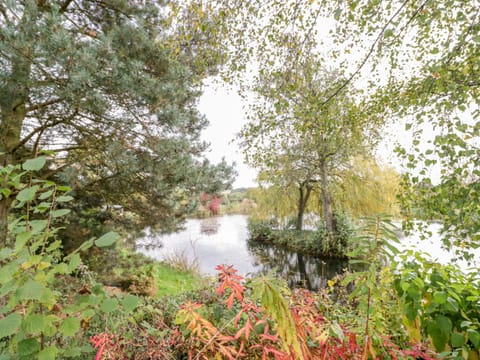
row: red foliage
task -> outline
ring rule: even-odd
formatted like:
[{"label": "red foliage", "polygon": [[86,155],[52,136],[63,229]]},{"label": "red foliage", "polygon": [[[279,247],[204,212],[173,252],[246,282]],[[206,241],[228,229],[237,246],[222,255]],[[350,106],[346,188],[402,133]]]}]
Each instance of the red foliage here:
[{"label": "red foliage", "polygon": [[208,207],[212,215],[218,215],[221,202],[221,198],[214,196],[211,201]]},{"label": "red foliage", "polygon": [[222,296],[226,289],[230,289],[230,294],[227,300],[227,304],[228,310],[232,308],[234,298],[241,302],[243,301],[243,293],[245,289],[242,285],[241,282],[244,278],[236,274],[237,270],[231,265],[220,265],[215,268],[219,273],[219,280],[220,284],[215,291]]},{"label": "red foliage", "polygon": [[[99,360],[101,359],[105,349],[106,345],[107,345],[112,342],[113,336],[107,332],[105,332],[92,336],[90,340],[93,345],[95,349],[98,349],[95,359],[95,360]],[[109,348],[108,345],[107,348]]]},{"label": "red foliage", "polygon": [[[265,314],[267,312],[249,299],[250,290],[244,280],[231,265],[220,265],[215,268],[219,271],[219,283],[214,293],[220,298],[212,297],[216,303],[220,300],[224,303],[229,311],[235,308],[236,314],[231,320],[222,318],[221,327],[213,321],[203,317],[205,305],[199,302],[186,302],[177,314],[176,322],[181,323],[181,327],[167,325],[162,319],[158,319],[156,326],[165,335],[159,336],[148,333],[138,324],[138,338],[105,332],[92,337],[91,341],[97,351],[95,360],[106,359],[126,359],[134,350],[136,359],[168,359],[187,355],[189,359],[205,360],[220,357],[224,359],[256,359],[295,360],[294,351],[284,344],[277,331],[277,324]],[[301,351],[305,360],[326,359],[389,359],[396,360],[408,358],[433,360],[427,347],[420,344],[407,349],[401,349],[387,337],[375,348],[369,336],[364,334],[359,335],[344,325],[329,321],[320,311],[323,298],[306,290],[295,290],[289,301],[289,307],[295,323],[295,333],[302,347]]]},{"label": "red foliage", "polygon": [[200,196],[200,201],[203,206],[204,206],[210,201],[211,197],[209,194],[205,193],[201,193]]}]

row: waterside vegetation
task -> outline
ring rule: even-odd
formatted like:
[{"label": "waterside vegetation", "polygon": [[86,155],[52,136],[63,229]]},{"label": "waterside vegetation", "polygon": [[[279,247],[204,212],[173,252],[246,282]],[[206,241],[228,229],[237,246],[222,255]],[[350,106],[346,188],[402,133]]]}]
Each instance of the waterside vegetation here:
[{"label": "waterside vegetation", "polygon": [[248,222],[249,238],[249,242],[264,243],[286,248],[294,252],[321,257],[336,258],[347,259],[347,253],[352,249],[351,241],[356,232],[355,226],[352,219],[343,214],[334,214],[335,231],[334,236],[335,241],[329,241],[327,230],[323,221],[317,221],[318,225],[314,230],[298,230],[294,228],[294,220],[282,226],[274,218],[270,220],[257,220],[251,217]]},{"label": "waterside vegetation", "polygon": [[[441,265],[412,250],[401,252],[391,218],[378,213],[401,214],[405,232],[417,227],[416,214],[442,223],[441,244],[467,261],[475,261],[473,250],[480,248],[480,146],[479,75],[480,8],[477,0],[248,1],[21,0],[0,3],[0,359],[186,359],[190,360],[237,359],[480,360],[480,273],[478,267],[462,270],[455,264]],[[197,109],[204,81],[214,79],[235,85],[248,104],[247,121],[237,137],[247,162],[258,169],[261,188],[251,191],[259,221],[295,216],[292,229],[279,229],[277,223],[252,225],[264,239],[340,257],[347,255],[358,268],[328,282],[319,292],[288,288],[284,280],[268,275],[244,279],[231,264],[218,264],[217,279],[199,279],[181,257],[171,259],[167,267],[131,253],[135,236],[147,227],[165,234],[177,230],[204,199],[209,213],[219,212],[220,195],[231,188],[235,172],[225,159],[214,165],[204,157],[207,145],[200,136],[208,121]],[[411,138],[411,143],[399,142],[395,151],[403,166],[401,175],[376,161],[376,148],[389,125],[397,129],[396,139]],[[370,215],[346,237],[335,214]],[[302,232],[307,212],[319,214],[323,222],[313,233]]]},{"label": "waterside vegetation", "polygon": [[[361,270],[329,283],[328,288],[316,294],[303,290],[290,291],[284,282],[270,276],[244,280],[232,266],[220,265],[218,279],[199,288],[166,297],[138,287],[139,282],[132,281],[126,291],[115,292],[98,281],[94,273],[83,264],[82,257],[95,249],[112,249],[120,240],[118,234],[111,232],[90,240],[65,257],[59,251],[58,229],[66,212],[61,212],[55,199],[71,200],[62,198],[67,190],[45,180],[18,184],[21,190],[13,201],[14,206],[26,212],[12,222],[10,229],[15,245],[4,247],[0,253],[2,264],[0,283],[2,291],[0,329],[0,350],[4,358],[35,358],[42,359],[95,357],[99,359],[164,359],[169,357],[236,358],[314,359],[323,358],[352,359],[382,358],[403,359],[414,358],[435,359],[443,352],[448,357],[476,359],[480,345],[478,311],[479,281],[478,274],[464,275],[453,268],[431,264],[414,254],[405,254],[402,262],[393,262],[391,267],[385,267],[385,260],[393,261],[398,252],[395,246],[395,233],[388,219],[373,218],[358,232],[358,241],[351,255],[365,266]],[[24,163],[24,176],[29,179],[42,160]],[[353,291],[340,297],[337,290],[335,302],[329,293],[335,288],[353,285]],[[161,275],[160,268],[146,266],[147,270]],[[452,275],[455,283],[444,283]],[[146,261],[140,257],[132,261]]]}]

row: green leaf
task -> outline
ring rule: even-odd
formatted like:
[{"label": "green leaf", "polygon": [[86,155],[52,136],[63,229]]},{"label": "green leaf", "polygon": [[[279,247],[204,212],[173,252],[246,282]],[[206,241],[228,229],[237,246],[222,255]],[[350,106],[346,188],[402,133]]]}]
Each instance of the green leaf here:
[{"label": "green leaf", "polygon": [[48,225],[48,221],[46,220],[32,220],[31,222],[30,220],[31,232],[33,234],[38,234],[44,230]]},{"label": "green leaf", "polygon": [[16,290],[17,286],[14,281],[9,282],[11,283],[7,283],[0,287],[0,297],[2,297]]},{"label": "green leaf", "polygon": [[452,324],[451,320],[447,317],[442,315],[440,315],[435,318],[435,322],[437,326],[442,332],[444,334],[450,334],[450,333],[452,330]]},{"label": "green leaf", "polygon": [[66,349],[63,353],[63,357],[65,357],[70,358],[68,357],[78,358],[80,357],[82,353],[80,349],[76,346],[71,346],[70,348]]},{"label": "green leaf", "polygon": [[29,187],[22,190],[17,194],[16,199],[22,202],[30,201],[34,199],[35,195],[39,188],[39,186],[38,185],[34,185],[36,186]]},{"label": "green leaf", "polygon": [[384,38],[387,38],[393,36],[394,32],[392,31],[394,30],[388,29],[386,30],[385,30],[384,34]]},{"label": "green leaf", "polygon": [[18,313],[13,313],[0,320],[0,339],[14,334],[19,329],[22,319],[21,315],[17,314]]},{"label": "green leaf", "polygon": [[61,324],[59,328],[59,331],[65,336],[73,336],[77,333],[80,328],[80,320],[76,318],[66,318]]},{"label": "green leaf", "polygon": [[342,9],[341,8],[337,8],[334,12],[334,18],[335,20],[339,20],[340,16],[342,12]]},{"label": "green leaf", "polygon": [[26,317],[22,323],[22,327],[26,334],[36,334],[41,332],[44,331],[45,327],[49,325],[46,316],[38,314],[31,314]]},{"label": "green leaf", "polygon": [[37,340],[33,338],[28,338],[30,339],[25,339],[19,342],[17,348],[18,355],[23,356],[32,355],[40,350],[40,344]]},{"label": "green leaf", "polygon": [[47,315],[46,318],[46,323],[44,331],[43,329],[43,334],[46,336],[53,336],[58,333],[57,328],[54,324],[58,322],[60,319],[60,318],[54,315]]},{"label": "green leaf", "polygon": [[51,214],[51,216],[55,218],[64,216],[70,213],[72,211],[69,209],[56,209],[58,210],[54,210]]},{"label": "green leaf", "polygon": [[0,260],[3,260],[9,257],[13,252],[14,251],[10,248],[4,248],[0,250]]},{"label": "green leaf", "polygon": [[25,161],[25,163],[23,163],[22,168],[27,171],[37,171],[41,169],[42,169],[46,162],[46,158],[43,156],[41,156],[39,157]]},{"label": "green leaf", "polygon": [[75,251],[84,251],[88,249],[93,246],[93,239],[89,239],[91,240],[86,241],[80,245],[78,249]]},{"label": "green leaf", "polygon": [[451,336],[451,343],[454,348],[457,348],[462,347],[465,342],[465,338],[463,334],[454,332]]},{"label": "green leaf", "polygon": [[447,340],[447,337],[439,328],[433,327],[428,328],[428,333],[432,339],[434,346],[437,351],[444,351]]},{"label": "green leaf", "polygon": [[53,190],[49,190],[45,192],[40,194],[39,197],[40,200],[44,200],[48,198],[53,195]]},{"label": "green leaf", "polygon": [[96,314],[95,310],[91,309],[86,309],[88,310],[85,310],[81,313],[82,319],[87,319],[91,318]]},{"label": "green leaf", "polygon": [[[1,194],[6,198],[8,198],[10,196],[11,192],[11,190],[7,188],[3,188],[0,190],[0,194]],[[1,195],[0,197],[1,199]]]},{"label": "green leaf", "polygon": [[29,232],[23,232],[16,235],[16,239],[15,248],[17,251],[23,248],[27,241],[31,238],[32,234]]},{"label": "green leaf", "polygon": [[95,306],[95,305],[99,305],[103,298],[103,296],[101,295],[89,294],[91,295],[87,296],[87,300],[88,304]]},{"label": "green leaf", "polygon": [[432,301],[437,304],[444,304],[447,300],[447,296],[448,296],[446,292],[440,291],[438,291],[434,293]]},{"label": "green leaf", "polygon": [[458,303],[454,298],[450,297],[448,297],[446,303],[445,308],[452,312],[457,312],[459,309]]},{"label": "green leaf", "polygon": [[55,199],[59,203],[72,201],[74,198],[71,196],[66,195],[64,196],[60,196]]},{"label": "green leaf", "polygon": [[22,286],[17,290],[17,295],[20,301],[21,300],[39,300],[42,296],[46,290],[45,286],[38,282],[30,279]]},{"label": "green leaf", "polygon": [[67,270],[69,274],[70,273],[77,269],[80,264],[82,263],[80,255],[77,252],[70,257],[70,261],[69,261]]},{"label": "green leaf", "polygon": [[140,301],[140,298],[136,296],[129,294],[128,294],[122,299],[121,303],[126,312],[129,312],[135,309],[138,305]]},{"label": "green leaf", "polygon": [[117,309],[118,307],[118,301],[114,298],[109,298],[111,299],[106,299],[102,304],[100,308],[101,311],[105,313],[108,313],[113,311]]},{"label": "green leaf", "polygon": [[112,231],[105,234],[95,241],[95,244],[99,247],[105,247],[110,246],[115,243],[115,241],[119,239],[120,237],[121,236],[117,233]]},{"label": "green leaf", "polygon": [[0,284],[4,284],[12,280],[13,273],[14,275],[18,269],[18,264],[12,263],[10,263],[10,264],[2,266],[0,269]]},{"label": "green leaf", "polygon": [[477,331],[472,329],[468,329],[467,332],[469,340],[471,341],[474,346],[475,349],[480,349],[480,333]]},{"label": "green leaf", "polygon": [[57,357],[58,351],[57,347],[53,346],[47,346],[46,348],[41,351],[38,355],[38,360],[55,360]]},{"label": "green leaf", "polygon": [[56,188],[60,191],[67,192],[71,191],[71,187],[65,186],[59,186]]}]

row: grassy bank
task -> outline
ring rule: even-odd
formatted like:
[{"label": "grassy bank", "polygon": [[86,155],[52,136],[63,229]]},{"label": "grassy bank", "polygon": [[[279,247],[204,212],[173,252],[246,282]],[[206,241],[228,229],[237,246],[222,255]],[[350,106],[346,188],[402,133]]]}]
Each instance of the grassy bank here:
[{"label": "grassy bank", "polygon": [[139,295],[146,295],[154,297],[171,296],[198,289],[203,283],[202,278],[199,274],[194,264],[190,264],[184,261],[180,258],[170,259],[170,261],[161,262],[130,250],[124,249],[109,249],[109,250],[92,254],[85,260],[90,268],[96,275],[99,281],[108,286]]},{"label": "grassy bank", "polygon": [[166,263],[156,263],[154,266],[154,271],[153,273],[157,289],[156,296],[159,297],[168,296],[166,295],[173,296],[181,293],[199,289],[203,283],[201,276],[191,271],[184,271],[178,270]]}]

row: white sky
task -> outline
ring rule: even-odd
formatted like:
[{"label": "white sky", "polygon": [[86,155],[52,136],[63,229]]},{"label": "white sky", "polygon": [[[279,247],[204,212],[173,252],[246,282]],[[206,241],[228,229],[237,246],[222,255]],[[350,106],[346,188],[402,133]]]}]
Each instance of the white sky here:
[{"label": "white sky", "polygon": [[[207,158],[214,163],[219,162],[224,156],[228,163],[235,162],[238,175],[234,184],[233,188],[246,187],[257,187],[256,179],[257,172],[243,162],[243,156],[236,141],[234,141],[236,135],[247,121],[245,111],[242,107],[242,99],[234,90],[228,89],[227,85],[221,85],[220,81],[214,82],[207,80],[204,85],[204,91],[199,103],[199,111],[205,115],[211,124],[201,133],[204,140],[210,143],[209,150],[206,154]],[[406,171],[393,151],[398,143],[408,149],[412,147],[412,138],[413,128],[410,132],[405,130],[405,119],[386,127],[377,151],[376,156],[384,162],[390,164],[399,172]],[[368,45],[360,44],[358,49],[352,49],[348,56],[349,73],[353,72],[366,55],[366,48],[369,44],[366,39]],[[335,23],[330,19],[324,19],[321,23],[318,42],[327,50],[333,46],[328,35],[329,30],[333,29]],[[368,80],[371,80],[371,73],[372,69],[366,65],[354,80],[356,87],[367,88]],[[431,127],[425,126],[423,132],[425,138],[432,139],[434,135]],[[430,178],[439,178],[439,169],[433,169]],[[412,57],[408,59],[411,66],[410,71],[414,71],[416,64]],[[380,70],[381,78],[387,78],[385,70]]]},{"label": "white sky", "polygon": [[[206,155],[209,160],[214,163],[218,163],[224,156],[228,163],[236,162],[235,167],[238,173],[236,180],[233,186],[234,188],[247,187],[255,187],[258,185],[255,180],[257,174],[256,170],[250,167],[244,163],[242,154],[235,139],[236,135],[247,121],[244,115],[245,111],[242,107],[242,99],[236,92],[218,84],[213,84],[209,83],[205,85],[204,92],[200,100],[198,107],[199,111],[206,116],[210,123],[208,127],[203,131],[202,136],[204,140],[210,143],[210,147]],[[393,152],[396,143],[399,139],[405,146],[405,137],[399,138],[398,135],[402,132],[406,135],[403,123],[400,123],[387,130],[379,147],[378,156],[384,161],[391,164],[398,170],[401,168],[398,160]]]},{"label": "white sky", "polygon": [[[211,144],[206,154],[207,158],[214,163],[219,163],[223,156],[228,163],[236,162],[235,167],[238,174],[233,186],[234,188],[259,186],[255,180],[257,174],[256,170],[245,164],[243,160],[243,156],[235,139],[236,135],[247,121],[245,115],[245,111],[242,106],[243,102],[240,96],[235,91],[217,83],[206,82],[204,92],[200,99],[198,107],[199,111],[206,116],[210,124],[202,133],[202,138]],[[386,163],[390,164],[398,171],[403,171],[400,161],[395,155],[393,150],[398,143],[409,148],[412,140],[411,133],[405,130],[405,121],[400,121],[386,128],[376,153],[378,158]],[[431,169],[430,178],[435,179],[439,178],[439,169]],[[424,128],[424,135],[428,138],[433,138],[432,129]]]},{"label": "white sky", "polygon": [[256,171],[246,165],[243,161],[243,156],[239,149],[238,145],[234,140],[235,136],[246,122],[245,113],[242,107],[242,101],[239,95],[223,86],[207,83],[204,88],[204,92],[200,100],[198,108],[200,112],[206,116],[210,124],[202,133],[204,140],[210,143],[210,148],[206,155],[208,159],[214,163],[218,163],[224,156],[228,163],[236,162],[235,168],[238,173],[236,180],[233,186],[234,188],[247,187],[256,187]]}]

